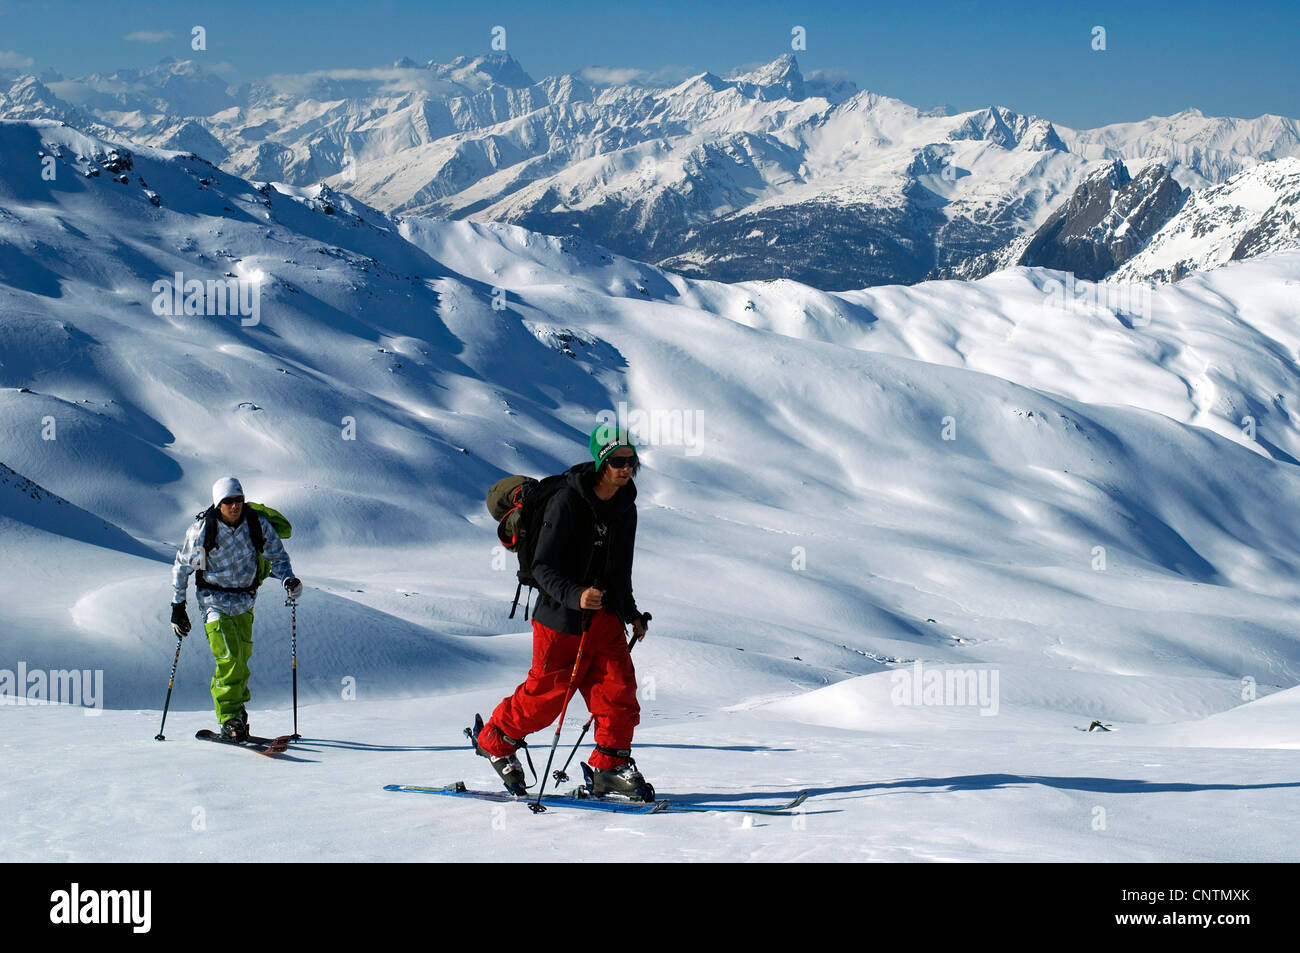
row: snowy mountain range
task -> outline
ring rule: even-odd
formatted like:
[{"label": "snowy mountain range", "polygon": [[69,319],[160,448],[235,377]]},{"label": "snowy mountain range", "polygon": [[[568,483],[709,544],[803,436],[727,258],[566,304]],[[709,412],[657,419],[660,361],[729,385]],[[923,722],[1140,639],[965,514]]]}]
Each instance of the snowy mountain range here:
[{"label": "snowy mountain range", "polygon": [[[575,235],[683,274],[729,281],[786,277],[832,290],[917,281],[928,275],[977,275],[988,267],[970,262],[988,254],[1001,262],[1010,243],[1031,238],[1102,167],[1121,161],[1141,170],[1158,160],[1184,189],[1219,183],[1257,164],[1300,154],[1296,120],[1268,115],[1252,120],[1205,117],[1196,111],[1077,132],[1000,106],[951,116],[921,111],[901,101],[801,73],[792,54],[725,79],[705,71],[671,88],[597,83],[591,76],[566,75],[535,81],[506,53],[419,65],[405,58],[383,69],[320,72],[231,85],[193,61],[165,61],[157,67],[75,79],[8,75],[9,92],[0,94],[0,117],[60,119],[91,133],[195,153],[246,179],[304,187],[324,183],[385,212],[511,223],[554,235]],[[1099,263],[1113,259],[1114,245],[1091,254]]]},{"label": "snowy mountain range", "polygon": [[1259,165],[1234,175],[1225,182],[1193,192],[1177,215],[1172,216],[1142,247],[1139,253],[1128,259],[1112,276],[1117,280],[1177,281],[1195,272],[1266,253],[1300,247],[1300,159],[1287,158]]},{"label": "snowy mountain range", "polygon": [[1179,188],[1169,171],[1159,162],[1148,166],[1135,178],[1119,160],[1110,160],[1090,175],[1071,197],[1035,232],[1018,237],[1001,248],[931,272],[930,278],[978,279],[1004,268],[1022,265],[1060,268],[1088,280],[1171,282],[1230,261],[1300,247],[1300,229],[1296,209],[1300,196],[1300,159],[1286,158],[1263,163],[1234,175],[1224,183],[1195,191]]},{"label": "snowy mountain range", "polygon": [[[566,856],[630,859],[895,859],[1288,860],[1300,668],[1300,557],[1298,251],[1265,252],[1116,303],[1112,286],[1047,268],[1013,267],[983,279],[829,292],[787,280],[724,283],[694,279],[617,255],[578,236],[546,236],[514,225],[393,216],[327,186],[259,185],[191,155],[98,138],[50,121],[0,121],[0,569],[6,670],[103,671],[102,713],[87,719],[74,705],[8,707],[5,859],[209,859],[192,822],[197,805],[221,835],[224,860],[554,858],[557,824],[571,825]],[[644,706],[637,761],[664,796],[737,804],[808,788],[810,810],[792,823],[746,824],[738,814],[605,821],[507,811],[503,838],[488,807],[386,794],[384,783],[493,782],[459,731],[508,692],[529,665],[527,623],[505,619],[514,581],[482,502],[503,473],[549,474],[581,459],[599,415],[628,412],[643,440],[635,592],[655,623],[635,657]],[[282,765],[187,740],[210,721],[208,648],[185,641],[164,744],[154,741],[174,639],[167,622],[171,553],[215,479],[230,472],[295,523],[289,549],[308,590],[296,617],[304,740]],[[289,730],[288,611],[267,591],[259,604],[251,715],[255,731]],[[925,674],[998,676],[988,705],[922,693]]]}]

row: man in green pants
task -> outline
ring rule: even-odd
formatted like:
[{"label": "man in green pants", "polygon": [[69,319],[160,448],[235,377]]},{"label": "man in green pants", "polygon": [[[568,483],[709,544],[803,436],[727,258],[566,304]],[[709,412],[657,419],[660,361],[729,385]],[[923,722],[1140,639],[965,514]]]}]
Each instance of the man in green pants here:
[{"label": "man in green pants", "polygon": [[195,520],[177,554],[173,569],[172,627],[181,638],[191,629],[185,602],[190,574],[195,574],[198,603],[204,613],[205,631],[216,665],[210,689],[223,740],[242,741],[248,739],[249,663],[252,653],[253,608],[260,579],[259,556],[270,564],[270,574],[283,581],[288,596],[295,600],[302,594],[302,585],[294,574],[282,542],[270,520],[245,504],[243,489],[238,480],[230,476],[215,482],[212,493],[213,505]]}]

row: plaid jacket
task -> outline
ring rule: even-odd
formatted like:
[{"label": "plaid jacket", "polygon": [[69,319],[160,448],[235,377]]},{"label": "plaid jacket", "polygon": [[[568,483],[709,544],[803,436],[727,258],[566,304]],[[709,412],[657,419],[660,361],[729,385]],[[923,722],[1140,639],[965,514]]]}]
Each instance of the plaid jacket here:
[{"label": "plaid jacket", "polygon": [[[216,546],[203,566],[204,521],[200,518],[190,527],[184,542],[178,550],[173,568],[173,603],[185,602],[190,575],[197,569],[203,569],[207,581],[214,585],[236,588],[252,585],[256,580],[258,555],[243,521],[233,528],[218,518]],[[207,621],[215,620],[216,614],[231,616],[249,612],[253,607],[256,595],[198,590],[197,599]],[[264,538],[263,556],[271,563],[272,575],[282,580],[294,575],[289,558],[276,531],[266,518],[258,514]]]}]

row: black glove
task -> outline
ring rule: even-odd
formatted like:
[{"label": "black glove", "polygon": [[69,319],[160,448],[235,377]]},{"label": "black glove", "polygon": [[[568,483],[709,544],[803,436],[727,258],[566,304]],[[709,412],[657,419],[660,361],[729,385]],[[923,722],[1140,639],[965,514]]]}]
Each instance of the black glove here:
[{"label": "black glove", "polygon": [[634,641],[638,641],[645,637],[647,629],[652,617],[649,612],[642,612],[637,615],[633,621],[633,631]]},{"label": "black glove", "polygon": [[191,624],[187,612],[185,602],[172,604],[171,621],[174,632],[179,637],[183,638],[191,629]]},{"label": "black glove", "polygon": [[300,598],[303,590],[303,586],[300,580],[296,577],[290,577],[284,580],[284,585],[288,598],[295,601]]}]

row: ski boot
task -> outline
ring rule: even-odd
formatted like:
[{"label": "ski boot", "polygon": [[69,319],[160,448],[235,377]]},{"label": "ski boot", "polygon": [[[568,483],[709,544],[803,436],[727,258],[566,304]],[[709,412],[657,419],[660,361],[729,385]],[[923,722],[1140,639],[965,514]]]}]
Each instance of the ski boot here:
[{"label": "ski boot", "polygon": [[[474,726],[463,731],[471,741],[477,755],[487,758],[510,794],[520,797],[526,797],[528,793],[522,766],[514,754],[507,756],[494,756],[482,748],[477,741],[484,728],[484,724],[480,714],[476,714]],[[525,747],[524,743],[508,737],[495,728],[505,742],[516,748]]]},{"label": "ski boot", "polygon": [[589,795],[597,798],[606,797],[632,801],[651,802],[655,800],[654,788],[637,769],[629,750],[606,749],[596,746],[601,752],[614,757],[623,757],[628,760],[621,766],[610,769],[593,768],[584,761],[581,765]]},{"label": "ski boot", "polygon": [[221,724],[221,740],[231,742],[247,742],[249,738],[249,729],[244,719],[238,716],[234,716]]}]

